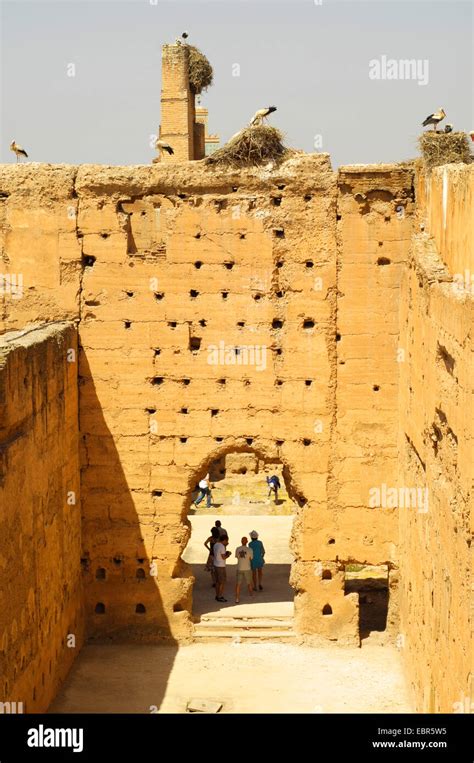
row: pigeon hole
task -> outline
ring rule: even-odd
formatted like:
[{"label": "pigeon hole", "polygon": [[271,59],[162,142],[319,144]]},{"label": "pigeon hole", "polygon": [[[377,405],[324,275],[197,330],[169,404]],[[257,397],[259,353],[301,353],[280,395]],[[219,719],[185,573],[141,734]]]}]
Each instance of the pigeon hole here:
[{"label": "pigeon hole", "polygon": [[212,84],[213,78],[213,70],[211,64],[203,53],[195,46],[187,45],[189,52],[188,73],[190,89],[194,95],[199,95],[202,91],[207,89]]},{"label": "pigeon hole", "polygon": [[221,148],[205,159],[206,165],[219,165],[232,167],[253,166],[265,165],[271,162],[277,164],[285,160],[293,151],[283,145],[283,134],[277,128],[267,125],[256,125],[242,130]]},{"label": "pigeon hole", "polygon": [[419,138],[418,142],[424,162],[425,169],[429,171],[434,167],[454,163],[468,163],[472,162],[468,137],[465,132],[458,132],[446,133],[439,131],[430,130],[423,133]]}]

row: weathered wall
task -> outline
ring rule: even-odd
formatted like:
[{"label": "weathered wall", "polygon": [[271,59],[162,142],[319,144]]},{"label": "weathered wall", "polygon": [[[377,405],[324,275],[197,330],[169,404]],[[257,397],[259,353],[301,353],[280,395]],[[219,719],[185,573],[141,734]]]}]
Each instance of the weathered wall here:
[{"label": "weathered wall", "polygon": [[23,702],[23,712],[45,712],[83,644],[84,618],[80,556],[81,548],[78,431],[77,334],[72,324],[58,323],[22,332],[11,332],[0,337],[0,606],[0,702]]},{"label": "weathered wall", "polygon": [[[164,153],[160,160],[166,162],[178,162],[202,157],[202,132],[199,128],[195,130],[195,98],[190,89],[188,68],[189,62],[189,50],[187,45],[162,45],[162,80],[161,103],[161,121],[159,133],[159,137],[170,144],[174,150],[174,155]],[[198,142],[195,149],[195,133]]]},{"label": "weathered wall", "polygon": [[[400,405],[400,486],[422,490],[414,507],[399,509],[400,533],[400,590],[401,641],[408,673],[419,710],[431,712],[472,712],[472,643],[472,571],[473,421],[472,417],[473,333],[474,300],[470,292],[460,290],[440,258],[434,239],[424,232],[414,238],[409,267],[403,279],[400,346],[404,353],[401,369]],[[464,208],[465,198],[448,195],[447,228],[443,235],[445,258],[456,268],[469,262],[470,253],[464,251],[467,227],[456,227],[455,220],[468,219],[468,210]],[[434,177],[434,199],[421,198],[420,213],[430,208],[435,233],[440,233],[439,220],[435,213],[439,188]],[[447,169],[450,189],[465,173],[456,166]],[[438,180],[443,174],[443,169],[438,171]]]},{"label": "weathered wall", "polygon": [[[191,579],[179,557],[188,539],[187,515],[191,490],[212,461],[229,452],[248,451],[283,465],[288,489],[300,505],[293,533],[296,624],[298,631],[350,642],[358,641],[357,595],[344,596],[345,561],[396,564],[397,526],[393,512],[370,509],[368,488],[392,477],[396,462],[398,364],[396,360],[398,289],[411,224],[412,176],[406,168],[388,165],[377,168],[343,168],[338,179],[325,155],[297,155],[276,171],[211,172],[196,163],[134,168],[83,166],[70,174],[74,187],[66,186],[78,212],[71,233],[69,266],[75,290],[67,295],[69,315],[78,315],[81,345],[80,386],[80,421],[82,448],[83,554],[89,633],[156,639],[161,636],[191,637]],[[31,203],[35,211],[51,177],[55,185],[64,168],[18,166],[0,169],[0,191],[11,194],[3,201],[6,220]],[[31,271],[25,292],[37,315],[64,312],[64,295],[46,286],[41,272],[38,286]],[[35,215],[25,217],[18,235],[27,237],[29,262],[42,261],[42,239]],[[16,271],[24,262],[12,227],[3,254]],[[23,325],[27,311],[21,301],[10,300],[8,325]],[[62,211],[70,205],[57,190],[50,227],[62,225]],[[334,573],[331,580],[321,578],[325,567]],[[326,603],[332,607],[332,616],[321,614]]]},{"label": "weathered wall", "polygon": [[417,215],[420,221],[434,238],[439,255],[453,276],[457,274],[468,281],[471,294],[474,294],[474,164],[454,164],[435,168],[429,175],[422,172],[417,173],[416,193],[417,199]]}]

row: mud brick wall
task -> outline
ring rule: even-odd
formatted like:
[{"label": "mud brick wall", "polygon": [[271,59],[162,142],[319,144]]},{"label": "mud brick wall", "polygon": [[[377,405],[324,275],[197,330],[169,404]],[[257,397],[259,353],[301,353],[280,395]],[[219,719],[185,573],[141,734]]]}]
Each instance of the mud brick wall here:
[{"label": "mud brick wall", "polygon": [[[428,712],[472,712],[473,691],[472,612],[472,521],[474,437],[472,411],[474,300],[470,290],[461,290],[444,264],[430,231],[415,235],[408,268],[403,280],[400,343],[407,354],[401,367],[400,406],[400,484],[426,490],[427,502],[422,506],[400,510],[400,637],[409,680],[413,687],[418,710]],[[456,268],[467,266],[472,253],[463,250],[463,243],[472,233],[472,229],[458,228],[459,242],[455,232],[444,238],[451,239],[451,252],[459,252],[452,261]],[[446,215],[448,222],[465,213],[456,206],[462,199],[450,195]],[[449,167],[447,185],[457,182],[460,173],[457,167]],[[420,212],[430,207],[432,200],[428,196],[420,206]]]},{"label": "mud brick wall", "polygon": [[[16,712],[45,712],[79,652],[83,641],[84,615],[80,558],[81,548],[80,487],[78,438],[77,334],[73,325],[65,323],[53,323],[43,328],[7,333],[0,337],[0,584],[0,702],[17,703]],[[15,712],[14,705],[5,704],[3,712]]]},{"label": "mud brick wall", "polygon": [[[396,570],[397,525],[393,513],[374,511],[368,504],[368,487],[390,477],[396,460],[398,366],[395,361],[398,288],[412,213],[412,174],[405,168],[393,165],[332,171],[327,155],[298,155],[275,171],[215,172],[193,163],[142,167],[28,167],[0,168],[0,182],[6,218],[20,208],[35,210],[18,235],[27,236],[29,262],[42,261],[42,236],[35,216],[51,177],[55,189],[49,202],[58,236],[71,200],[75,215],[68,240],[71,292],[65,295],[42,277],[37,287],[31,275],[24,296],[34,308],[33,318],[52,316],[65,310],[78,321],[81,347],[79,383],[83,519],[83,556],[89,636],[155,640],[161,637],[191,638],[192,579],[180,556],[188,540],[191,490],[213,460],[232,452],[254,452],[258,458],[281,463],[288,490],[299,505],[292,536],[296,623],[298,632],[358,644],[358,595],[344,595],[345,562],[386,563]],[[17,246],[13,227],[4,252],[10,268],[19,269],[25,261]],[[26,307],[22,300],[9,300],[8,325],[23,325]],[[322,614],[328,604],[332,615]]]}]

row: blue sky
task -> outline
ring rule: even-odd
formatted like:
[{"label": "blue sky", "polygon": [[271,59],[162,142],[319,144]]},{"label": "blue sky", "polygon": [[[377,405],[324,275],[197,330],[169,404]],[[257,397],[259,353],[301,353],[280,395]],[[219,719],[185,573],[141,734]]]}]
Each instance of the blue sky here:
[{"label": "blue sky", "polygon": [[[309,151],[319,149],[330,152],[333,165],[403,160],[414,156],[423,118],[442,105],[456,128],[474,129],[473,90],[473,3],[467,0],[372,1],[306,0],[215,1],[145,0],[61,0],[52,1],[0,0],[1,24],[1,162],[15,161],[7,146],[13,138],[26,148],[32,161],[60,163],[148,164],[156,153],[150,147],[150,135],[157,132],[160,116],[161,44],[173,41],[185,28],[190,34],[189,41],[202,49],[214,67],[214,83],[201,101],[210,111],[210,128],[225,140],[243,126],[258,107],[271,104],[279,107],[270,122],[284,131],[288,144]],[[382,58],[428,61],[428,85],[412,80],[374,80],[369,78],[369,61]],[[67,77],[67,66],[75,64],[75,77]],[[233,76],[233,64],[240,65],[240,77]]]}]

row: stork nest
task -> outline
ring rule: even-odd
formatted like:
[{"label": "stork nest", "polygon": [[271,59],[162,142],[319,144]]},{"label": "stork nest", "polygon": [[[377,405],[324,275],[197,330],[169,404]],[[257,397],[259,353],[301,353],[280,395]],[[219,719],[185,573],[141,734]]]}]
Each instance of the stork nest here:
[{"label": "stork nest", "polygon": [[190,89],[196,96],[206,89],[212,84],[213,78],[213,70],[211,64],[201,51],[194,46],[188,45],[189,55],[188,73]]},{"label": "stork nest", "polygon": [[219,149],[206,158],[205,163],[211,165],[217,165],[235,167],[264,165],[272,162],[276,164],[284,160],[292,151],[283,145],[283,134],[274,127],[266,125],[259,125],[251,127],[244,128]]},{"label": "stork nest", "polygon": [[430,130],[425,132],[419,137],[418,142],[422,155],[425,169],[430,170],[434,167],[451,163],[471,163],[471,158],[470,147],[468,137],[465,132],[455,132],[447,133]]}]

